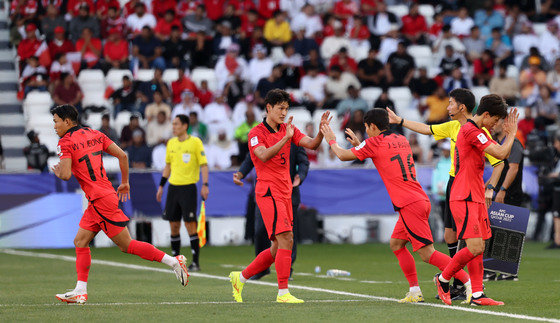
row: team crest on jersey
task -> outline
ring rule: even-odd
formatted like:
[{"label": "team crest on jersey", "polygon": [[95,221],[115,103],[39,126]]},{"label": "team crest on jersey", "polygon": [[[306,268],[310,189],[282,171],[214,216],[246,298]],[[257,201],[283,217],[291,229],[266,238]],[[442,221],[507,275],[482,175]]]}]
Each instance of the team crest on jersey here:
[{"label": "team crest on jersey", "polygon": [[183,153],[182,155],[182,159],[184,163],[189,163],[191,159],[191,154],[189,153]]},{"label": "team crest on jersey", "polygon": [[253,147],[258,144],[258,138],[259,137],[255,136],[253,137],[252,137],[250,141],[251,145],[251,147]]},{"label": "team crest on jersey", "polygon": [[361,144],[356,147],[355,146],[355,150],[359,150],[365,146],[366,142],[364,140]]},{"label": "team crest on jersey", "polygon": [[62,157],[63,154],[61,150],[61,146],[59,144],[57,147],[57,153],[59,157]]},{"label": "team crest on jersey", "polygon": [[486,134],[481,133],[477,136],[478,140],[482,143],[480,144],[485,144],[488,140],[488,138],[484,135]]}]

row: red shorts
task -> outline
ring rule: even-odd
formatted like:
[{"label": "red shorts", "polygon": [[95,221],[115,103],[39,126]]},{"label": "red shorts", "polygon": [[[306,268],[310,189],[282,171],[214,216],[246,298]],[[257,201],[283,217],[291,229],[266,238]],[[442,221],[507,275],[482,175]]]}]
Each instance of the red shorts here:
[{"label": "red shorts", "polygon": [[409,204],[399,210],[399,218],[392,233],[391,238],[410,241],[414,252],[427,245],[433,244],[433,240],[431,230],[428,222],[431,209],[431,205],[429,201],[421,200]]},{"label": "red shorts", "polygon": [[274,240],[275,235],[285,232],[291,232],[293,229],[293,211],[291,198],[276,197],[271,194],[269,189],[265,195],[256,194],[256,202],[258,206],[270,240]]},{"label": "red shorts", "polygon": [[129,219],[118,206],[118,198],[117,194],[111,194],[89,202],[88,208],[85,211],[79,224],[80,227],[86,230],[94,232],[104,231],[110,239],[119,233],[127,226]]},{"label": "red shorts", "polygon": [[457,227],[457,235],[458,239],[479,238],[486,240],[492,237],[487,208],[485,204],[476,202],[460,200],[462,201],[450,201],[450,208]]}]

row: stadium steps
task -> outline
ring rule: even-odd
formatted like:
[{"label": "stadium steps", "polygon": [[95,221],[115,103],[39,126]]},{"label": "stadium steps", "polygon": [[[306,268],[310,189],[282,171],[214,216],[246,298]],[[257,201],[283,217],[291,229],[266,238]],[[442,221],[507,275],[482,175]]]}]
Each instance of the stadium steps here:
[{"label": "stadium steps", "polygon": [[10,171],[19,170],[25,170],[26,166],[26,162],[23,156],[22,150],[29,142],[24,134],[25,132],[25,122],[22,111],[22,103],[17,99],[18,81],[18,77],[15,65],[15,50],[9,47],[9,35],[6,9],[4,8],[0,13],[0,132],[3,151],[5,159],[5,168]]}]

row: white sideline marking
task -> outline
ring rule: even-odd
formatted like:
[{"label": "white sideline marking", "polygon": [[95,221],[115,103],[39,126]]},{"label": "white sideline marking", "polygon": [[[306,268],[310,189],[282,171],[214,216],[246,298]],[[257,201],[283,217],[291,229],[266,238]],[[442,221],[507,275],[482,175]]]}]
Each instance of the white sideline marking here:
[{"label": "white sideline marking", "polygon": [[[460,311],[504,317],[518,319],[539,321],[556,323],[560,323],[560,319],[540,317],[518,314],[477,309],[467,307],[449,306],[441,304],[427,303],[415,303],[412,305],[434,307],[443,309]],[[318,292],[368,299],[372,300],[396,302],[399,299],[371,295],[311,287],[300,285],[290,285],[290,288]],[[9,249],[2,249],[0,252],[7,254],[40,258],[55,259],[67,261],[71,262],[75,262],[75,257],[43,253],[32,252]],[[111,261],[97,260],[92,260],[92,264],[98,264],[139,270],[172,273],[170,269],[157,268],[116,262]],[[219,276],[200,273],[192,273],[191,276],[196,277],[215,279],[229,281],[229,277]],[[277,287],[276,283],[256,281],[247,281],[252,284]]]}]

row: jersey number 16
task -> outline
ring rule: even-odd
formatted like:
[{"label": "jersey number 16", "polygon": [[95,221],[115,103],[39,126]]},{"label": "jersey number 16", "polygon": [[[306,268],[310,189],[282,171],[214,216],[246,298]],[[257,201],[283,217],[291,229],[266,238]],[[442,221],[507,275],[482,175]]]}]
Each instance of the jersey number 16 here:
[{"label": "jersey number 16", "polygon": [[[404,163],[400,155],[396,154],[398,155],[393,156],[390,160],[393,161],[397,160],[400,166],[402,174],[403,180],[404,181],[408,181],[408,177],[406,171]],[[416,181],[416,179],[414,175],[414,162],[413,158],[411,154],[408,154],[406,158],[407,160],[408,169],[410,177],[412,181]]]}]

